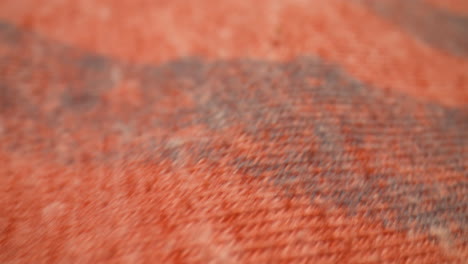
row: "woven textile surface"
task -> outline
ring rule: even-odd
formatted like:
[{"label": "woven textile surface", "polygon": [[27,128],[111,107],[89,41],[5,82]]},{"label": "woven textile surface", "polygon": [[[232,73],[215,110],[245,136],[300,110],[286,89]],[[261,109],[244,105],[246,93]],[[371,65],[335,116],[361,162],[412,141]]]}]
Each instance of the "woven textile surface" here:
[{"label": "woven textile surface", "polygon": [[0,0],[0,263],[456,263],[468,263],[468,0],[263,0],[255,1],[221,0],[168,1],[158,0]]}]

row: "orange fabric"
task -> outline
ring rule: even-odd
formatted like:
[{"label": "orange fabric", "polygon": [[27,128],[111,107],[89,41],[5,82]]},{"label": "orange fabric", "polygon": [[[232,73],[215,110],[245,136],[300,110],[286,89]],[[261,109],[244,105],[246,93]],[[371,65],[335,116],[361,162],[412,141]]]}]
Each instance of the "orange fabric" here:
[{"label": "orange fabric", "polygon": [[242,1],[221,0],[171,1],[110,1],[66,0],[62,1],[4,0],[0,2],[0,263],[464,263],[468,256],[468,22],[463,1],[412,0]]}]

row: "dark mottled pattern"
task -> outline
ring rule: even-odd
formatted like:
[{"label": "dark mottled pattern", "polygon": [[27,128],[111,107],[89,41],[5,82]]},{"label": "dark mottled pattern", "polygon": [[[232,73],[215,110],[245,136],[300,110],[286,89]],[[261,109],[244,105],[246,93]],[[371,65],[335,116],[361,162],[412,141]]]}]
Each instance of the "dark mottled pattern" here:
[{"label": "dark mottled pattern", "polygon": [[[313,200],[322,199],[347,209],[351,215],[359,214],[382,221],[386,226],[403,231],[429,232],[432,228],[448,228],[459,243],[467,243],[468,231],[468,114],[466,109],[449,108],[416,100],[387,90],[369,87],[344,73],[339,68],[318,58],[304,57],[282,63],[251,60],[246,59],[208,62],[195,58],[186,58],[159,65],[134,65],[79,51],[47,41],[34,34],[22,32],[7,24],[0,24],[0,43],[8,52],[0,53],[0,112],[0,120],[18,120],[8,125],[23,135],[20,142],[9,140],[9,126],[5,126],[2,143],[8,149],[26,153],[38,150],[66,164],[77,162],[87,142],[100,139],[85,138],[81,140],[56,137],[52,135],[84,129],[104,138],[117,133],[128,144],[120,149],[126,153],[93,149],[93,156],[86,158],[104,162],[140,154],[174,160],[183,159],[182,148],[189,148],[193,159],[208,160],[215,165],[227,157],[230,168],[254,177],[266,177],[286,191],[301,188]],[[126,101],[106,101],[105,96],[126,81],[133,83],[132,93],[140,94],[138,107]],[[192,127],[202,127],[203,134],[181,139],[176,134]],[[27,81],[32,78],[40,79],[38,86],[48,88],[41,90]],[[64,80],[71,76],[79,82],[70,83]],[[59,150],[62,145],[69,146],[65,152]],[[45,129],[50,132],[45,135],[37,132]]]},{"label": "dark mottled pattern", "polygon": [[411,35],[428,44],[436,48],[454,55],[464,57],[468,56],[468,17],[440,9],[422,0],[412,0],[402,1],[384,0],[380,1],[366,0],[357,0],[364,3],[378,14],[399,26],[403,30],[408,31]]}]

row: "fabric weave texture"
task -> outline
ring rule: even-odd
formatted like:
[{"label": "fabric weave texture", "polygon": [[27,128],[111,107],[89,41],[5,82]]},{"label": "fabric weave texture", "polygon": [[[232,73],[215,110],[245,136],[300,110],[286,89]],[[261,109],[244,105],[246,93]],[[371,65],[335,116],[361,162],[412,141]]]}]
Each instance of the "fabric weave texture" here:
[{"label": "fabric weave texture", "polygon": [[160,0],[1,0],[0,5],[0,263],[438,263],[468,263],[468,3],[463,0],[314,0],[273,0],[251,1],[221,0],[168,1]]}]

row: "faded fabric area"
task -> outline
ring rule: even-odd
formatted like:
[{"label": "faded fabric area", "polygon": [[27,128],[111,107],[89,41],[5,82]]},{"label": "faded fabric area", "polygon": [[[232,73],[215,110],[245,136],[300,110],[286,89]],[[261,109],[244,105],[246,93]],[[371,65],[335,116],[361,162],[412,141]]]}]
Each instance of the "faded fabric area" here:
[{"label": "faded fabric area", "polygon": [[228,0],[164,1],[126,0],[118,1],[64,0],[60,1],[4,0],[0,2],[0,263],[466,263],[468,256],[468,16],[468,7],[462,0],[302,1],[232,1]]}]

